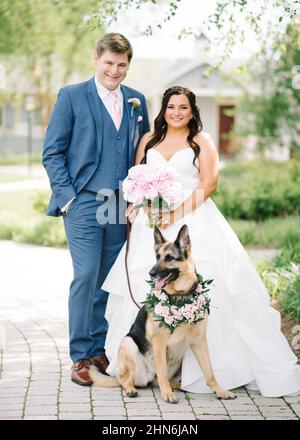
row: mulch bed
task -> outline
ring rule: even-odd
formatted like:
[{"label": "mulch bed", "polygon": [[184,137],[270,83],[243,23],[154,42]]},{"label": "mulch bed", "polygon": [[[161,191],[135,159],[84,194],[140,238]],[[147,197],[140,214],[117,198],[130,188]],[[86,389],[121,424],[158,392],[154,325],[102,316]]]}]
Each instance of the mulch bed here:
[{"label": "mulch bed", "polygon": [[[300,322],[295,319],[291,319],[286,316],[287,315],[282,314],[281,320],[282,322],[281,326],[283,334],[284,334],[288,341],[292,349],[296,355],[298,359],[299,364],[300,362]],[[292,329],[293,330],[297,324],[299,328],[296,333],[293,333]]]},{"label": "mulch bed", "polygon": [[[285,336],[289,342],[290,346],[297,357],[300,364],[300,320],[290,318],[282,311],[278,302],[273,300],[272,303],[272,307],[276,308],[281,314],[281,328],[282,332]],[[294,327],[298,325],[298,329]]]}]

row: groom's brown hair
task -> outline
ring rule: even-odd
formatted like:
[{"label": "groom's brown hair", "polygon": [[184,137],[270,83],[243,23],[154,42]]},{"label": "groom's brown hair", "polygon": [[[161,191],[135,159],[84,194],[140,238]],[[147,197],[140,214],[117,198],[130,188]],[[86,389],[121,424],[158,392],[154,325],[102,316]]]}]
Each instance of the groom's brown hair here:
[{"label": "groom's brown hair", "polygon": [[97,41],[96,50],[97,56],[99,57],[107,50],[116,53],[122,54],[127,53],[129,63],[131,61],[133,54],[133,50],[131,44],[128,39],[119,33],[106,33],[101,39]]}]

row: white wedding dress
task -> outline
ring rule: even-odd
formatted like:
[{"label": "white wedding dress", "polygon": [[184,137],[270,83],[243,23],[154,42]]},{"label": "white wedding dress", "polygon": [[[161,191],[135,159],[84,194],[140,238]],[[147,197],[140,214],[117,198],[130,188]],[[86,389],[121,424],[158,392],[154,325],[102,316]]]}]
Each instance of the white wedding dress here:
[{"label": "white wedding dress", "polygon": [[[245,385],[253,389],[258,389],[263,396],[272,397],[300,393],[300,367],[297,363],[297,359],[280,330],[280,314],[269,305],[270,299],[267,291],[245,250],[230,226],[211,199],[207,199],[199,208],[187,215],[178,222],[162,231],[166,238],[173,241],[182,225],[187,223],[192,244],[192,255],[198,272],[205,278],[214,278],[214,283],[209,293],[211,300],[211,312],[209,316],[207,335],[211,360],[218,383],[225,389],[232,389]],[[117,352],[120,341],[128,332],[139,310],[130,297],[125,270],[125,245],[124,245],[102,287],[110,293],[106,311],[106,318],[109,324],[105,350],[110,363],[108,371],[109,375],[115,375]],[[147,220],[141,208],[132,226],[128,259],[129,272],[132,290],[136,301],[143,301],[149,290],[146,281],[150,278],[148,272],[155,263],[153,230],[146,225]],[[152,166],[172,166],[178,171],[184,189],[184,198],[188,197],[199,183],[198,171],[193,164],[194,152],[189,147],[176,152],[168,162],[156,149],[150,149],[147,154],[147,163]],[[201,370],[191,350],[184,355],[181,375],[182,389],[196,393],[210,393],[211,389],[206,384]]]}]

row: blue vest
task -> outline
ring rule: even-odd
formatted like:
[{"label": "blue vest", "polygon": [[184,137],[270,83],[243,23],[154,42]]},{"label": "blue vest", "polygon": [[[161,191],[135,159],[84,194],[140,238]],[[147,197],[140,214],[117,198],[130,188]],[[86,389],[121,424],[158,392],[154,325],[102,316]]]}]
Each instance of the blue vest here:
[{"label": "blue vest", "polygon": [[99,99],[99,103],[102,114],[103,132],[102,143],[102,149],[101,158],[95,171],[91,178],[86,185],[85,188],[92,191],[97,192],[104,189],[109,189],[114,190],[118,189],[120,180],[124,180],[128,173],[128,159],[129,137],[129,126],[127,113],[125,110],[125,104],[124,102],[123,115],[121,125],[118,132],[112,119],[100,98]]}]

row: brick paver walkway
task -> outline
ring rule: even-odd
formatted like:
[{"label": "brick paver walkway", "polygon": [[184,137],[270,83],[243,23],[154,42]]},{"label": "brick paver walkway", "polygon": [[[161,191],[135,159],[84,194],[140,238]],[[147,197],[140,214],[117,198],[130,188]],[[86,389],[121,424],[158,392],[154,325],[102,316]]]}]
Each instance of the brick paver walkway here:
[{"label": "brick paver walkway", "polygon": [[141,419],[152,420],[241,419],[300,419],[300,397],[272,398],[261,397],[259,393],[242,388],[235,390],[239,397],[233,401],[220,401],[212,394],[201,395],[178,392],[179,402],[176,406],[162,401],[158,388],[140,390],[138,398],[132,399],[124,397],[119,389],[86,388],[73,384],[70,380],[70,361],[68,355],[68,341],[66,316],[67,306],[68,286],[72,276],[71,262],[67,251],[63,250],[16,244],[11,242],[0,241],[0,284],[1,288],[0,301],[0,419],[54,419],[136,420]]}]

